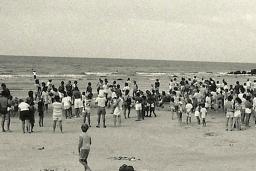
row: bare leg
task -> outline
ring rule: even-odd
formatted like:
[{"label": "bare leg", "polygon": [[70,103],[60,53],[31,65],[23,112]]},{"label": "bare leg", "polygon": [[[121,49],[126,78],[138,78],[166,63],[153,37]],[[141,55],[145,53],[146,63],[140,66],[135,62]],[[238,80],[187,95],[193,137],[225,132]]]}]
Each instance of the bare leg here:
[{"label": "bare leg", "polygon": [[11,130],[10,129],[10,117],[11,113],[10,111],[7,115],[7,131]]},{"label": "bare leg", "polygon": [[227,118],[226,123],[226,131],[228,131],[229,119],[230,118]]},{"label": "bare leg", "polygon": [[105,114],[102,114],[103,120],[103,127],[106,128],[105,118]]},{"label": "bare leg", "polygon": [[2,132],[5,132],[4,126],[6,115],[7,114],[2,114],[2,123],[1,121]]},{"label": "bare leg", "polygon": [[120,128],[121,124],[121,116],[119,114],[118,119],[118,125]]},{"label": "bare leg", "polygon": [[60,119],[59,124],[59,125],[61,133],[63,133],[62,122]]},{"label": "bare leg", "polygon": [[114,123],[114,127],[116,127],[117,118],[116,117],[118,116],[114,115],[113,117]]},{"label": "bare leg", "polygon": [[25,121],[22,121],[22,130],[24,134],[25,132]]},{"label": "bare leg", "polygon": [[56,126],[56,122],[58,121],[54,120],[53,123],[53,132],[55,132]]},{"label": "bare leg", "polygon": [[91,126],[90,115],[90,113],[87,113],[87,117],[89,126]]}]

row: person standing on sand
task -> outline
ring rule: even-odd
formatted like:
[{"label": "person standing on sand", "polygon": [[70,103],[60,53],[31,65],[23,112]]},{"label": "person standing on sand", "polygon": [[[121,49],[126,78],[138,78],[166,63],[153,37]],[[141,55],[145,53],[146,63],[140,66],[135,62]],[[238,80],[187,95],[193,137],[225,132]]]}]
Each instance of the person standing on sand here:
[{"label": "person standing on sand", "polygon": [[249,124],[250,119],[252,111],[252,108],[253,106],[251,102],[251,97],[249,96],[247,96],[246,99],[244,106],[245,104],[245,125],[246,127],[250,127]]},{"label": "person standing on sand", "polygon": [[52,104],[53,108],[53,132],[55,132],[57,121],[59,122],[59,126],[61,133],[63,133],[62,124],[62,116],[63,106],[61,102],[60,101],[60,97],[58,96],[55,97],[55,102]]},{"label": "person standing on sand", "polygon": [[10,108],[10,102],[7,96],[8,96],[8,95],[7,91],[2,91],[0,98],[0,113],[2,116],[1,126],[2,128],[2,132],[6,132],[4,128],[5,121],[7,118],[7,131],[10,131],[10,114],[7,109],[9,106]]},{"label": "person standing on sand", "polygon": [[141,114],[142,116],[142,97],[140,96],[140,92],[137,92],[135,98],[134,96],[135,105],[135,109],[137,113],[137,117],[136,121],[141,121],[142,117]]},{"label": "person standing on sand", "polygon": [[105,108],[107,99],[106,98],[104,94],[105,93],[99,93],[99,96],[95,99],[95,103],[97,103],[98,107],[97,113],[98,117],[97,121],[98,123],[96,127],[99,128],[100,128],[100,119],[102,115],[103,124],[103,128],[106,128],[105,120],[106,110]]},{"label": "person standing on sand", "polygon": [[34,113],[35,115],[35,106],[34,108],[35,103],[34,102],[33,91],[29,91],[28,94],[28,98],[27,96],[26,103],[28,103],[30,106],[30,111],[29,109],[30,113],[30,120],[31,128],[31,132],[33,132],[33,131],[35,120]]},{"label": "person standing on sand", "polygon": [[225,103],[224,110],[225,111],[227,120],[226,121],[226,131],[230,130],[231,131],[232,131],[232,127],[233,123],[234,112],[233,101],[232,102],[233,98],[232,96],[228,96],[228,101]]},{"label": "person standing on sand", "polygon": [[43,127],[43,123],[44,113],[44,102],[42,98],[40,97],[39,96],[38,107],[39,121],[39,127]]},{"label": "person standing on sand", "polygon": [[121,126],[121,117],[123,102],[122,98],[117,95],[117,96],[113,101],[113,106],[114,110],[113,114],[114,120],[114,127],[116,127],[116,123],[118,120],[118,126]]},{"label": "person standing on sand", "polygon": [[73,101],[75,112],[75,117],[79,117],[81,112],[81,110],[83,106],[82,99],[81,100],[82,96],[81,93],[78,88],[79,87],[75,87],[73,93]]},{"label": "person standing on sand", "polygon": [[133,98],[135,96],[137,91],[138,91],[138,86],[136,81],[133,81]]},{"label": "person standing on sand", "polygon": [[206,121],[207,109],[205,108],[205,104],[201,104],[201,109],[200,110],[202,121],[203,128],[204,127],[206,127]]},{"label": "person standing on sand", "polygon": [[5,83],[2,83],[1,85],[2,91],[4,91],[7,98],[9,99],[10,95],[11,97],[10,91],[7,87]]},{"label": "person standing on sand", "polygon": [[65,87],[66,88],[67,96],[68,94],[71,98],[72,96],[72,91],[73,87],[72,86],[71,81],[68,81],[68,82]]},{"label": "person standing on sand", "polygon": [[44,105],[44,109],[46,112],[46,114],[48,114],[48,110],[49,98],[49,94],[47,90],[47,87],[44,87],[42,92],[42,96],[41,96],[43,100]]},{"label": "person standing on sand", "polygon": [[[123,112],[125,120],[127,117],[130,118],[130,114],[131,104],[131,97],[129,95],[129,90],[126,90],[124,95],[123,98]],[[117,96],[121,96],[117,93],[116,92]],[[126,112],[128,112],[127,116],[126,117]]]},{"label": "person standing on sand", "polygon": [[88,99],[92,99],[93,97],[92,87],[91,82],[88,82],[88,84],[86,90],[86,94],[88,98]]},{"label": "person standing on sand", "polygon": [[187,126],[190,122],[191,125],[192,108],[193,108],[192,103],[190,99],[188,99],[188,101],[185,107],[186,109],[186,117],[187,115],[186,121]]},{"label": "person standing on sand", "polygon": [[37,74],[35,70],[33,68],[32,71],[34,80],[38,79],[37,78]]},{"label": "person standing on sand", "polygon": [[71,117],[72,106],[71,105],[72,101],[70,95],[69,97],[65,91],[64,94],[64,98],[62,99],[62,103],[64,108],[65,114],[66,119],[69,118],[71,119],[72,115]]},{"label": "person standing on sand", "polygon": [[25,133],[25,129],[26,127],[26,131],[30,133],[31,133],[31,130],[30,117],[31,119],[30,114],[30,108],[29,104],[25,102],[21,99],[18,101],[20,102],[18,106],[19,109],[20,119],[22,122],[22,129],[23,133]]},{"label": "person standing on sand", "polygon": [[233,126],[233,130],[236,126],[237,130],[241,130],[241,115],[242,105],[241,107],[242,102],[240,98],[238,96],[235,100],[235,104],[234,117]]},{"label": "person standing on sand", "polygon": [[79,161],[84,167],[85,171],[91,171],[90,166],[89,168],[88,163],[87,159],[89,155],[90,149],[91,144],[92,144],[91,138],[90,134],[89,136],[87,132],[89,128],[89,127],[86,123],[82,124],[81,128],[82,132],[79,136],[78,150],[79,156]]}]

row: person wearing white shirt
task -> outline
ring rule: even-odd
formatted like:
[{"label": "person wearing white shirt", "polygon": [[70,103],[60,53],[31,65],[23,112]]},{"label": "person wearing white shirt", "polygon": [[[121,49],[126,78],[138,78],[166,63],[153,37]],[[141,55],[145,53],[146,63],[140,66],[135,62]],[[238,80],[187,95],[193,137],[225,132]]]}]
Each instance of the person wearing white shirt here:
[{"label": "person wearing white shirt", "polygon": [[31,133],[30,130],[31,130],[30,117],[31,119],[30,114],[29,108],[30,106],[28,103],[24,102],[25,101],[21,99],[19,104],[18,106],[20,114],[20,119],[22,122],[22,129],[24,134],[25,132],[25,126],[27,131],[27,132]]},{"label": "person wearing white shirt", "polygon": [[95,103],[97,103],[98,107],[97,113],[98,117],[97,122],[98,120],[98,125],[95,127],[100,128],[100,119],[102,115],[103,124],[103,128],[106,128],[105,120],[106,110],[105,108],[107,100],[105,96],[99,95],[101,96],[99,96],[95,99]]},{"label": "person wearing white shirt", "polygon": [[191,100],[189,98],[188,102],[185,107],[186,109],[186,113],[187,117],[186,120],[186,124],[190,123],[191,124],[192,109],[193,107]]}]

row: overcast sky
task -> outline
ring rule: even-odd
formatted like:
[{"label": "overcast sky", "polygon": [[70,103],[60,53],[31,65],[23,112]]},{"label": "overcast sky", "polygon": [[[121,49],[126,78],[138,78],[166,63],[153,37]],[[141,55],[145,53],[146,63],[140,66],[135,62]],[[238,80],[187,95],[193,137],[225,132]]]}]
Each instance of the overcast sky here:
[{"label": "overcast sky", "polygon": [[0,54],[7,55],[65,56],[84,57],[138,58],[180,60],[215,61],[242,62],[256,62],[256,0],[145,0],[0,0]]}]

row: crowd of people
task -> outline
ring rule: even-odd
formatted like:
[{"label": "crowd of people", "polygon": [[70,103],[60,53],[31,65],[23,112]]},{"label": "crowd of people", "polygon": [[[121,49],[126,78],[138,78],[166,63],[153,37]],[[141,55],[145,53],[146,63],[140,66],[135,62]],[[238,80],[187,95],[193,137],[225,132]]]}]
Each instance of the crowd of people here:
[{"label": "crowd of people", "polygon": [[[2,90],[0,100],[2,119],[2,132],[10,131],[10,116],[19,114],[20,119],[22,122],[22,131],[32,133],[35,123],[35,113],[37,109],[39,117],[39,126],[44,127],[44,115],[49,113],[49,103],[53,109],[52,115],[53,119],[53,131],[55,131],[57,122],[62,133],[62,118],[63,112],[66,119],[74,117],[83,117],[83,123],[87,123],[91,128],[91,107],[94,103],[97,104],[97,128],[101,128],[101,119],[102,121],[102,127],[106,129],[106,108],[110,108],[111,114],[113,114],[114,126],[120,126],[122,114],[125,119],[130,118],[131,108],[135,109],[137,116],[136,121],[140,121],[145,119],[145,117],[157,116],[155,112],[155,108],[165,106],[168,104],[168,108],[171,112],[172,119],[176,118],[181,125],[184,117],[187,125],[191,124],[191,118],[194,113],[197,123],[206,126],[206,117],[209,110],[217,111],[221,109],[225,112],[227,121],[226,124],[226,130],[241,129],[241,125],[249,126],[251,116],[253,116],[256,124],[255,110],[256,112],[256,81],[252,82],[248,79],[246,83],[242,84],[237,81],[235,85],[229,85],[225,80],[217,81],[211,78],[207,79],[199,79],[195,76],[192,78],[182,79],[174,78],[170,79],[168,92],[164,91],[160,92],[160,82],[157,78],[154,85],[153,83],[150,89],[145,91],[140,90],[136,81],[131,82],[129,77],[123,87],[115,81],[109,83],[108,79],[100,79],[96,86],[96,92],[93,92],[92,84],[89,81],[85,90],[81,92],[76,81],[72,82],[68,81],[65,85],[65,81],[61,81],[60,85],[57,89],[51,80],[41,83],[34,73],[36,91],[28,91],[28,97],[24,99],[13,98],[5,83],[1,84]],[[5,121],[7,121],[7,129],[5,130]]]},{"label": "crowd of people", "polygon": [[90,170],[87,161],[91,143],[91,137],[86,133],[91,125],[91,108],[96,105],[97,111],[97,128],[101,127],[106,128],[106,115],[108,111],[113,115],[113,123],[114,127],[121,126],[121,116],[128,120],[131,114],[131,110],[135,108],[136,114],[136,121],[141,121],[148,117],[157,116],[155,111],[156,107],[164,107],[168,109],[172,119],[176,119],[180,125],[186,124],[191,126],[193,114],[197,124],[206,127],[207,121],[207,113],[210,111],[221,111],[225,114],[227,131],[240,130],[245,129],[250,127],[250,122],[253,117],[256,126],[256,80],[252,81],[248,80],[242,84],[238,81],[234,84],[228,84],[226,80],[216,81],[211,78],[207,79],[194,77],[188,78],[183,77],[179,79],[175,77],[171,78],[169,84],[169,89],[166,91],[161,91],[160,80],[156,79],[155,84],[151,85],[150,89],[143,91],[140,89],[136,81],[131,81],[129,77],[125,82],[123,87],[115,81],[111,83],[106,79],[99,79],[94,92],[91,82],[88,82],[87,86],[84,91],[80,91],[77,80],[73,82],[69,81],[65,84],[63,80],[57,89],[50,79],[49,81],[40,83],[35,72],[33,72],[35,81],[35,91],[28,91],[28,98],[13,98],[5,83],[1,83],[0,106],[0,113],[2,117],[1,127],[3,132],[10,131],[11,116],[19,116],[22,123],[22,129],[23,133],[32,133],[35,125],[35,114],[37,110],[39,127],[44,127],[44,116],[49,114],[49,104],[52,109],[53,129],[54,133],[58,122],[61,133],[63,131],[62,124],[62,120],[63,116],[67,119],[82,117],[82,133],[79,138],[79,142],[78,149],[80,157],[80,161],[84,166],[85,170]]},{"label": "crowd of people", "polygon": [[[109,83],[108,79],[102,79],[100,78],[96,86],[96,92],[93,92],[92,84],[89,81],[85,90],[81,92],[76,81],[73,82],[69,81],[66,83],[62,81],[57,89],[50,79],[49,81],[40,83],[35,73],[34,75],[36,91],[28,91],[28,97],[24,99],[13,98],[5,83],[1,84],[2,90],[0,100],[0,111],[2,115],[2,120],[1,124],[3,132],[10,131],[10,116],[19,114],[19,117],[22,122],[22,131],[32,133],[35,123],[35,111],[39,116],[39,126],[44,127],[44,115],[49,113],[49,105],[52,105],[53,131],[55,131],[57,122],[62,133],[62,120],[63,112],[66,119],[74,117],[83,117],[83,123],[87,123],[91,128],[91,107],[97,104],[97,128],[101,127],[106,128],[106,108],[109,108],[110,113],[113,114],[113,126],[121,126],[121,115],[126,119],[130,118],[131,108],[134,108],[137,116],[135,121],[142,121],[146,117],[157,116],[155,112],[155,107],[162,107],[167,105],[171,113],[172,119],[176,118],[181,125],[185,117],[185,124],[191,124],[192,120],[192,115],[194,115],[198,125],[206,126],[206,117],[209,110],[215,111],[222,110],[226,113],[226,130],[232,130],[236,129],[241,130],[243,123],[248,129],[252,115],[256,124],[256,81],[252,82],[248,79],[244,84],[240,84],[238,80],[235,85],[229,84],[224,79],[220,82],[211,78],[207,79],[199,79],[195,76],[192,78],[171,78],[169,84],[169,90],[160,92],[160,82],[157,78],[154,85],[153,83],[150,89],[145,91],[140,90],[136,81],[132,81],[128,78],[123,87],[115,81]],[[5,121],[7,121],[7,129],[5,129]]]}]

